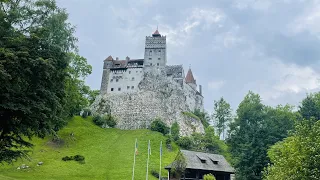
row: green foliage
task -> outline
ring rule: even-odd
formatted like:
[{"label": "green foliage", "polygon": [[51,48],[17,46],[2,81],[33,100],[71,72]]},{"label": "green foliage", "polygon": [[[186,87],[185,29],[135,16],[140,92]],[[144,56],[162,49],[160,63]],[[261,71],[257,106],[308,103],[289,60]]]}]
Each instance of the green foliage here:
[{"label": "green foliage", "polygon": [[306,98],[302,100],[302,102],[300,106],[299,107],[299,111],[297,111],[301,114],[302,118],[306,119],[310,119],[313,117],[318,120],[320,119],[320,92],[316,92],[318,93],[314,93],[308,94]]},{"label": "green foliage", "polygon": [[173,161],[171,172],[175,178],[180,179],[182,175],[185,171],[187,165],[186,160],[186,159],[182,153],[180,152],[179,152],[174,162]]},{"label": "green foliage", "polygon": [[261,102],[260,95],[249,92],[239,106],[237,110],[237,117],[234,122],[230,126],[230,134],[227,140],[232,156],[234,166],[237,171],[236,175],[237,179],[261,179],[263,169],[267,166],[270,161],[267,155],[267,151],[270,146],[288,136],[288,131],[293,129],[293,125],[297,115],[292,111],[292,107],[288,106],[279,106],[275,108],[264,106]]},{"label": "green foliage", "polygon": [[217,179],[213,176],[215,175],[213,175],[210,173],[211,174],[207,174],[203,176],[203,180],[215,180]]},{"label": "green foliage", "polygon": [[[97,179],[98,180],[122,180],[131,179],[134,148],[135,139],[138,138],[138,149],[139,153],[136,157],[135,176],[135,180],[146,179],[146,165],[148,141],[150,140],[152,152],[150,159],[149,170],[150,168],[149,180],[158,180],[151,175],[151,169],[159,170],[159,147],[161,140],[164,144],[166,137],[159,133],[144,129],[134,130],[122,130],[114,128],[103,129],[95,125],[92,121],[92,116],[84,119],[78,116],[68,120],[68,125],[58,132],[58,136],[64,141],[64,145],[58,147],[52,144],[51,137],[46,137],[45,139],[33,138],[31,143],[35,145],[33,151],[30,155],[30,160],[19,159],[11,164],[4,164],[0,165],[0,180],[7,180],[15,179],[20,180],[51,180],[68,179],[72,180],[76,179],[87,180]],[[171,151],[163,147],[162,166],[161,175],[166,176],[168,171],[163,168],[173,162],[178,152],[178,148],[173,142]],[[75,161],[67,162],[62,161],[61,158],[65,156],[75,155],[79,154],[85,157],[86,164],[80,164]],[[23,164],[31,166],[27,171],[16,169]],[[43,166],[36,166],[39,161],[43,162]],[[74,138],[69,137],[72,131],[74,134]]]},{"label": "green foliage", "polygon": [[178,123],[176,122],[174,122],[171,127],[171,133],[172,137],[176,142],[179,138],[180,128]]},{"label": "green foliage", "polygon": [[73,160],[81,163],[84,163],[85,157],[81,155],[77,155],[73,156],[66,156],[61,159],[64,161],[69,161]]},{"label": "green foliage", "polygon": [[116,119],[110,114],[108,114],[104,116],[103,115],[103,119],[105,122],[109,127],[114,128],[117,124]]},{"label": "green foliage", "polygon": [[160,120],[162,119],[155,119],[151,124],[151,129],[152,131],[156,131],[162,133],[164,135],[165,135],[169,133],[169,129],[171,129],[162,121]]},{"label": "green foliage", "polygon": [[159,172],[155,170],[151,170],[152,177],[153,175],[155,178],[159,178]]},{"label": "green foliage", "polygon": [[82,116],[81,114],[82,118],[86,118],[87,117],[92,115],[90,114],[92,114],[90,109],[86,108],[84,110],[83,108]]},{"label": "green foliage", "polygon": [[201,119],[197,116],[191,112],[182,112],[182,114],[188,117],[201,121]]},{"label": "green foliage", "polygon": [[68,21],[68,16],[65,11],[57,6],[55,0],[31,0],[7,1],[1,0],[0,5],[0,96],[1,101],[0,110],[0,162],[10,162],[15,159],[27,156],[27,148],[33,145],[25,140],[34,136],[43,137],[51,133],[54,134],[66,124],[64,118],[68,115],[76,114],[88,104],[83,95],[90,89],[84,85],[84,80],[79,80],[91,72],[91,66],[86,64],[86,59],[77,54],[77,48],[75,44],[77,40],[73,35],[75,29]]},{"label": "green foliage", "polygon": [[105,122],[103,118],[99,115],[95,115],[93,118],[94,125],[95,123],[96,125],[102,127],[100,126],[104,125]]},{"label": "green foliage", "polygon": [[100,90],[90,90],[88,94],[87,98],[89,102],[89,106],[90,105],[95,101],[96,97],[100,94]]},{"label": "green foliage", "polygon": [[293,180],[312,179],[318,179],[320,176],[320,163],[319,159],[320,153],[320,121],[315,121],[317,120],[311,118],[310,120],[303,120],[302,122],[298,122],[296,126],[296,131],[289,137],[280,142],[279,142],[272,146],[268,152],[268,156],[270,157],[272,164],[265,169],[265,175],[264,179],[269,180],[285,180],[289,179]]},{"label": "green foliage", "polygon": [[188,137],[182,137],[176,142],[178,146],[179,145],[182,149],[184,149],[188,150],[192,148],[192,140]]},{"label": "green foliage", "polygon": [[202,124],[205,128],[209,126],[209,122],[211,121],[209,114],[207,112],[203,112],[199,109],[197,109],[192,113],[199,118]]},{"label": "green foliage", "polygon": [[218,101],[214,101],[214,107],[213,118],[215,121],[216,126],[218,131],[219,137],[220,137],[222,133],[223,138],[221,139],[226,139],[224,138],[225,132],[225,130],[227,126],[231,121],[232,119],[232,115],[231,113],[232,111],[229,103],[226,102],[222,96]]}]

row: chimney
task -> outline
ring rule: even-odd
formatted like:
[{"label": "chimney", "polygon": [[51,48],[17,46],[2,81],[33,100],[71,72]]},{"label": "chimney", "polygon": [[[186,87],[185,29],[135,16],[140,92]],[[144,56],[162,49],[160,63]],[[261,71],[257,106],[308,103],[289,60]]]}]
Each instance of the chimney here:
[{"label": "chimney", "polygon": [[116,60],[119,60],[118,56],[117,58],[116,56]]},{"label": "chimney", "polygon": [[129,58],[127,55],[126,60],[130,60],[130,56]]},{"label": "chimney", "polygon": [[199,85],[199,92],[201,96],[202,94],[202,85]]}]

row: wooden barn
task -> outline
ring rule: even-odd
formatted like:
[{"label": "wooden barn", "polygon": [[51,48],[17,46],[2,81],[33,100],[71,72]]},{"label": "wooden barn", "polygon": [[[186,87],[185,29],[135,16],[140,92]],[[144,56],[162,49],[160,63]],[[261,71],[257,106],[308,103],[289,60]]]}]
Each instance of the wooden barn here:
[{"label": "wooden barn", "polygon": [[[198,152],[183,150],[181,150],[181,152],[185,158],[186,160],[186,164],[187,164],[185,172],[182,176],[181,180],[202,180],[203,176],[210,173],[214,175],[216,179],[217,180],[230,180],[231,178],[231,174],[234,174],[234,170],[222,155]],[[168,175],[170,180],[174,180],[174,178],[170,172],[172,167],[175,162],[174,162],[164,168],[168,170]]]}]

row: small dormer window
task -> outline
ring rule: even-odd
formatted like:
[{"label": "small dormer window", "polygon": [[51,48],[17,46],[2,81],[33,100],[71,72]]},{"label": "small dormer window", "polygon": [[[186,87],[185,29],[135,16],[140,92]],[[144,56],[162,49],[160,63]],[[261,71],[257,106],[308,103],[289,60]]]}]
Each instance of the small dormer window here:
[{"label": "small dormer window", "polygon": [[201,162],[202,163],[206,163],[206,158],[200,155],[197,155],[197,156]]},{"label": "small dormer window", "polygon": [[206,160],[202,159],[201,160],[202,163],[206,163]]},{"label": "small dormer window", "polygon": [[218,161],[210,158],[210,160],[211,160],[213,164],[218,164]]}]

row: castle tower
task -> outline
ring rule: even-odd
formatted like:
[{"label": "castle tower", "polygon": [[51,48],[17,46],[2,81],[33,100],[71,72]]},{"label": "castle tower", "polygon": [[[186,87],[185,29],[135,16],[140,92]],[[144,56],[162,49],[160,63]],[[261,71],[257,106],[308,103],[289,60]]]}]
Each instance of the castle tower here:
[{"label": "castle tower", "polygon": [[108,86],[109,82],[110,71],[110,67],[111,67],[113,63],[113,59],[111,55],[109,57],[104,60],[103,72],[102,79],[101,83],[100,94],[102,94],[102,95],[107,93]]},{"label": "castle tower", "polygon": [[191,70],[191,68],[189,68],[189,69],[186,76],[185,81],[185,82],[191,86],[192,88],[196,90],[197,88],[196,80],[194,79],[193,74]]},{"label": "castle tower", "polygon": [[167,62],[166,53],[166,36],[161,36],[161,35],[157,29],[152,35],[153,36],[148,36],[146,37],[145,46],[144,65],[144,67],[165,67]]}]

